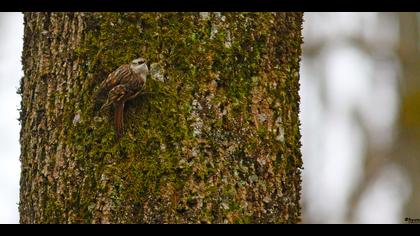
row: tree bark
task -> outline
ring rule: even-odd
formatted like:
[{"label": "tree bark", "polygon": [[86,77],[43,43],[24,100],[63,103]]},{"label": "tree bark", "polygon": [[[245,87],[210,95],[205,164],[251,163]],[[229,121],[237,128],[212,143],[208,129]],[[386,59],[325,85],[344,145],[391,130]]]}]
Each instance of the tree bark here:
[{"label": "tree bark", "polygon": [[[26,13],[23,56],[24,77],[21,81],[21,158],[22,167],[19,211],[21,223],[298,223],[300,219],[301,161],[299,119],[299,65],[301,53],[303,13]],[[108,112],[100,112],[93,95],[100,82],[120,65],[141,56],[153,63],[152,77],[164,78],[164,83],[148,78],[144,94],[128,102],[125,107],[123,136],[117,141],[113,127],[112,109]]]}]

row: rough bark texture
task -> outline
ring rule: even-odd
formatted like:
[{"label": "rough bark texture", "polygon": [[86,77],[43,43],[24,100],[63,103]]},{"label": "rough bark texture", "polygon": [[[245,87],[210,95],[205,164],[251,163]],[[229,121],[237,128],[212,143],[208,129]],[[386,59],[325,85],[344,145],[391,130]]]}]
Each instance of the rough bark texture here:
[{"label": "rough bark texture", "polygon": [[[299,66],[302,40],[301,35],[302,13],[102,13],[98,14],[86,13],[26,13],[23,57],[24,75],[21,84],[22,103],[21,120],[21,190],[19,210],[21,223],[249,223],[296,223],[300,221],[301,159],[299,121]],[[113,126],[112,111],[100,113],[92,99],[95,89],[109,72],[141,55],[154,63],[153,76],[166,78],[164,83],[149,79],[145,91],[150,92],[127,103],[124,116],[125,133],[116,141]]]}]

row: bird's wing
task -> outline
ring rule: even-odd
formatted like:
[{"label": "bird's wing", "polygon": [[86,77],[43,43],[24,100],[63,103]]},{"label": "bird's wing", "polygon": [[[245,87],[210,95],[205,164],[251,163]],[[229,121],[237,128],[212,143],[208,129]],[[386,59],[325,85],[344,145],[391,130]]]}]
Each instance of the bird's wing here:
[{"label": "bird's wing", "polygon": [[120,81],[130,76],[132,72],[128,64],[126,64],[121,66],[110,74],[108,75],[107,79],[102,82],[101,87],[108,91],[122,82]]},{"label": "bird's wing", "polygon": [[114,87],[109,91],[107,100],[103,106],[102,105],[101,110],[106,108],[113,104],[114,103],[121,103],[125,101],[130,94],[130,92],[127,88],[126,84],[121,84]]}]

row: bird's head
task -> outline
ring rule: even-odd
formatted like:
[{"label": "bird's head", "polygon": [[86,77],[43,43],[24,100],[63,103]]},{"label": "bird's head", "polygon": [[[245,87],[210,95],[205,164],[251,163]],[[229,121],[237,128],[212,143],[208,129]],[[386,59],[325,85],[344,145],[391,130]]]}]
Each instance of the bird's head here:
[{"label": "bird's head", "polygon": [[138,59],[134,59],[130,64],[130,68],[137,74],[141,74],[145,76],[145,77],[149,74],[149,70],[148,68],[146,59],[142,58],[136,58]]}]

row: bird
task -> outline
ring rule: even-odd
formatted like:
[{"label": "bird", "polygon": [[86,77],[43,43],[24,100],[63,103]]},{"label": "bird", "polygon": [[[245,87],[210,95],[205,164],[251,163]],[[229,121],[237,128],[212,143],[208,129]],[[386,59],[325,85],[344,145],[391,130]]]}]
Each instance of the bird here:
[{"label": "bird", "polygon": [[149,74],[149,70],[146,59],[142,58],[138,58],[131,61],[131,63],[122,65],[108,75],[108,77],[101,83],[97,92],[96,98],[107,94],[107,99],[100,109],[101,111],[113,105],[114,107],[114,123],[117,140],[123,135],[123,115],[125,102],[138,96],[145,85],[147,76]]}]

